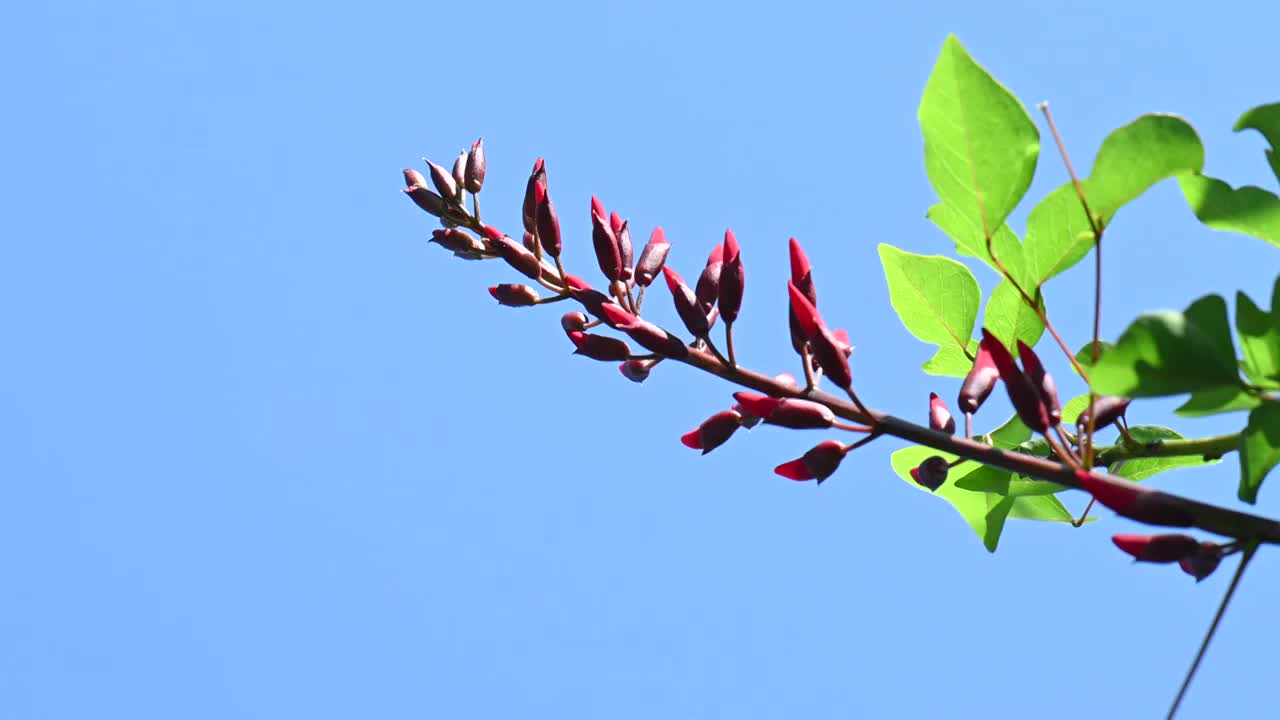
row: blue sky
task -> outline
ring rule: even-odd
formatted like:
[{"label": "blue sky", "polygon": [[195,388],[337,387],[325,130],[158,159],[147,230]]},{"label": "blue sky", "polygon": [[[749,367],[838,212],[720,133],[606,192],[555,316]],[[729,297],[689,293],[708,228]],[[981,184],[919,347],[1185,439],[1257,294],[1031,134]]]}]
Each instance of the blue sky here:
[{"label": "blue sky", "polygon": [[[922,419],[930,389],[952,399],[958,383],[915,370],[931,354],[892,315],[875,248],[882,241],[919,253],[950,253],[950,243],[923,218],[931,201],[915,107],[944,36],[952,32],[1027,104],[1047,99],[1081,167],[1108,131],[1147,111],[1180,112],[1201,131],[1213,175],[1273,187],[1257,136],[1229,132],[1240,111],[1276,99],[1272,34],[1280,12],[1261,2],[1219,13],[1160,4],[892,4],[858,11],[841,4],[558,3],[72,3],[15,6],[0,27],[9,101],[3,131],[0,327],[12,343],[0,360],[0,714],[11,718],[548,717],[1148,717],[1165,710],[1229,579],[1224,571],[1197,586],[1175,569],[1130,565],[1107,538],[1138,527],[1109,516],[1083,529],[1011,522],[997,554],[990,556],[948,505],[904,485],[888,468],[889,441],[859,451],[821,489],[776,478],[770,469],[821,439],[763,427],[700,459],[677,438],[728,401],[729,387],[686,368],[660,367],[643,387],[624,381],[611,366],[571,357],[555,309],[499,309],[483,288],[517,278],[496,264],[458,262],[425,242],[433,223],[400,195],[400,171],[425,155],[444,163],[480,135],[490,156],[484,210],[502,228],[519,228],[519,201],[532,159],[546,157],[572,266],[595,278],[587,237],[591,193],[647,231],[660,223],[673,241],[672,263],[690,277],[727,226],[741,241],[748,285],[737,349],[749,366],[794,371],[782,303],[787,237],[800,237],[814,263],[825,315],[853,335],[856,379],[868,403]],[[1273,247],[1199,227],[1169,182],[1123,211],[1109,230],[1103,334],[1113,338],[1141,310],[1182,307],[1206,291],[1266,298],[1278,264]],[[1275,560],[1260,553],[1185,704],[1185,717],[1247,717],[1273,704]],[[1091,278],[1079,269],[1046,288],[1051,315],[1070,338],[1087,338]],[[1219,466],[1159,477],[1159,486],[1230,504],[1237,470],[1233,457]],[[1046,140],[1032,201],[1066,179]],[[1189,435],[1235,430],[1241,416],[1180,423]],[[1129,412],[1150,423],[1168,422],[1173,402],[1145,402]],[[1280,491],[1263,489],[1258,512],[1280,514]],[[1004,417],[999,403],[980,415],[980,427]],[[996,278],[975,267],[985,291]]]}]

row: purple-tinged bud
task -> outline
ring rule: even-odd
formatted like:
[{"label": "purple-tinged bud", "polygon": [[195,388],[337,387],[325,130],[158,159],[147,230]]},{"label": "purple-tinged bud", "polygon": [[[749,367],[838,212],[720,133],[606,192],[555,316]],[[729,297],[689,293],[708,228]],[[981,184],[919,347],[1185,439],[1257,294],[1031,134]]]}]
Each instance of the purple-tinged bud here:
[{"label": "purple-tinged bud", "polygon": [[[789,240],[791,276],[791,281],[802,295],[816,308],[817,304],[816,291],[812,278],[811,264],[795,237]],[[806,339],[796,318],[794,308],[789,313],[791,336],[793,347],[797,353],[801,353]]]},{"label": "purple-tinged bud", "polygon": [[611,212],[609,216],[609,223],[611,229],[615,234],[620,231],[623,224],[623,220],[617,212]]},{"label": "purple-tinged bud", "polygon": [[541,249],[540,245],[537,241],[536,235],[533,234],[527,231],[523,231],[522,242],[525,248],[536,255],[540,253]]},{"label": "purple-tinged bud", "polygon": [[471,260],[484,258],[486,250],[485,245],[479,240],[461,230],[453,229],[439,229],[433,231],[430,242],[436,242],[446,249],[451,251],[456,256]]},{"label": "purple-tinged bud", "polygon": [[499,229],[491,225],[483,225],[481,229],[481,233],[484,238],[491,240],[497,240],[508,236]]},{"label": "purple-tinged bud", "polygon": [[1201,581],[1217,569],[1224,554],[1224,548],[1220,545],[1210,542],[1202,542],[1196,552],[1180,560],[1179,564],[1182,570],[1196,579],[1197,583]]},{"label": "purple-tinged bud", "polygon": [[486,240],[488,246],[517,271],[532,279],[536,280],[541,276],[543,267],[541,263],[535,255],[522,245],[517,243],[509,237],[504,236],[499,238]]},{"label": "purple-tinged bud", "polygon": [[574,353],[597,360],[611,362],[626,360],[630,357],[630,349],[624,341],[603,335],[591,334],[578,331],[569,331],[568,336],[577,349]]},{"label": "purple-tinged bud", "polygon": [[1022,422],[1035,432],[1044,434],[1050,426],[1050,417],[1048,409],[1040,391],[1028,376],[1018,368],[1009,352],[1001,342],[984,327],[982,345],[986,347],[1003,381],[1011,401]]},{"label": "purple-tinged bud", "polygon": [[570,311],[561,316],[561,324],[566,333],[576,331],[583,331],[589,320],[586,314],[579,311]]},{"label": "purple-tinged bud", "polygon": [[723,245],[724,257],[719,286],[718,303],[722,316],[727,324],[733,323],[737,318],[743,298],[745,278],[740,252],[740,248],[732,231],[726,229]]},{"label": "purple-tinged bud", "polygon": [[633,247],[629,226],[629,221],[623,221],[621,227],[617,230],[615,234],[617,238],[619,253],[621,258],[621,265],[620,279],[625,282],[630,282],[633,277],[633,266],[634,262]]},{"label": "purple-tinged bud", "polygon": [[741,415],[731,410],[726,410],[715,414],[703,422],[697,429],[685,434],[681,438],[682,443],[691,448],[701,450],[704,455],[727,441],[740,426]]},{"label": "purple-tinged bud", "polygon": [[458,201],[461,202],[463,190],[465,186],[465,173],[467,158],[467,151],[463,150],[453,164],[452,172],[452,176],[458,189]]},{"label": "purple-tinged bud", "polygon": [[819,484],[834,473],[848,452],[846,446],[836,440],[827,440],[810,449],[802,457],[780,465],[775,468],[775,473],[787,478],[798,481],[816,479]]},{"label": "purple-tinged bud", "polygon": [[524,307],[536,304],[540,297],[536,290],[528,285],[518,284],[500,284],[488,288],[489,293],[502,305],[514,307]]},{"label": "purple-tinged bud", "polygon": [[993,390],[1000,375],[990,352],[985,345],[980,344],[979,349],[972,368],[966,377],[962,384],[957,402],[959,408],[963,413],[972,414],[976,412]]},{"label": "purple-tinged bud", "polygon": [[682,359],[688,355],[688,348],[682,341],[661,328],[626,311],[616,304],[610,302],[602,304],[601,309],[605,321],[617,329],[625,333],[640,345],[661,356],[676,359]]},{"label": "purple-tinged bud", "polygon": [[602,307],[606,304],[612,304],[610,298],[597,290],[592,289],[590,285],[577,276],[567,274],[565,278],[567,282],[570,295],[584,306],[589,313],[598,318],[606,320]]},{"label": "purple-tinged bud", "polygon": [[741,391],[734,394],[735,400],[750,414],[769,424],[795,429],[818,429],[831,427],[835,421],[835,417],[831,409],[822,404],[807,400],[795,398],[776,398],[749,392]]},{"label": "purple-tinged bud", "polygon": [[843,348],[848,346],[840,343],[826,327],[819,325],[817,333],[809,342],[814,362],[824,371],[826,377],[839,387],[848,391],[852,385],[852,377],[849,359]]},{"label": "purple-tinged bud", "polygon": [[956,426],[956,421],[947,408],[945,404],[936,393],[930,393],[929,417],[931,429],[949,434],[954,434]]},{"label": "purple-tinged bud", "polygon": [[434,216],[439,217],[445,212],[445,204],[443,199],[437,194],[431,191],[424,186],[416,185],[411,185],[403,190],[418,206],[426,212]]},{"label": "purple-tinged bud", "polygon": [[1087,429],[1090,414],[1097,413],[1094,422],[1094,429],[1099,430],[1108,426],[1115,422],[1124,415],[1131,401],[1130,399],[1117,396],[1097,396],[1090,408],[1086,408],[1077,419],[1077,426]]},{"label": "purple-tinged bud", "polygon": [[406,188],[412,188],[416,186],[426,189],[428,188],[427,180],[419,171],[405,167],[402,171],[405,181]]},{"label": "purple-tinged bud", "polygon": [[671,245],[666,241],[664,230],[660,227],[656,227],[653,231],[637,262],[635,272],[635,283],[643,288],[650,285],[664,266]]},{"label": "purple-tinged bud", "polygon": [[486,175],[486,164],[482,137],[473,143],[467,157],[465,168],[465,188],[472,193],[480,193]]},{"label": "purple-tinged bud", "polygon": [[918,467],[911,469],[910,474],[914,481],[932,492],[934,492],[946,482],[949,468],[947,461],[940,456],[931,456],[922,462]]},{"label": "purple-tinged bud", "polygon": [[556,212],[550,196],[548,192],[543,194],[536,208],[536,216],[537,235],[545,253],[552,258],[560,257],[562,247],[560,226]]},{"label": "purple-tinged bud", "polygon": [[526,190],[523,202],[522,215],[525,230],[531,233],[536,233],[536,209],[540,192],[545,192],[546,184],[545,164],[542,158],[537,158],[527,183]]},{"label": "purple-tinged bud", "polygon": [[432,182],[437,192],[449,203],[457,204],[458,200],[458,187],[452,175],[441,166],[427,160],[429,168]]},{"label": "purple-tinged bud", "polygon": [[616,235],[609,224],[607,216],[597,210],[603,211],[603,207],[598,198],[592,196],[592,212],[591,216],[593,245],[598,263],[602,273],[610,283],[618,281],[621,275],[622,261]]},{"label": "purple-tinged bud", "polygon": [[696,284],[695,293],[699,303],[703,306],[704,312],[708,312],[715,305],[718,298],[720,281],[723,265],[723,258],[724,250],[723,245],[717,244],[712,250],[709,256],[705,267]]},{"label": "purple-tinged bud", "polygon": [[1131,534],[1117,534],[1112,537],[1114,545],[1134,557],[1136,561],[1155,563],[1170,563],[1177,562],[1195,553],[1199,548],[1199,543],[1195,538],[1182,534],[1143,535]]},{"label": "purple-tinged bud", "polygon": [[832,336],[842,353],[847,357],[850,357],[855,348],[851,345],[848,333],[842,329],[836,329],[831,332]]},{"label": "purple-tinged bud", "polygon": [[649,377],[653,363],[649,361],[639,360],[629,360],[619,364],[619,369],[623,376],[632,381],[638,383],[642,383]]},{"label": "purple-tinged bud", "polygon": [[1051,376],[1047,373],[1035,352],[1022,341],[1018,340],[1017,344],[1023,366],[1029,379],[1038,392],[1048,413],[1050,427],[1060,424],[1061,418],[1061,408],[1056,386]]},{"label": "purple-tinged bud", "polygon": [[1125,480],[1102,478],[1087,471],[1077,469],[1074,474],[1083,489],[1091,493],[1097,501],[1121,515],[1146,524],[1176,527],[1189,527],[1194,524],[1192,515],[1178,498]]},{"label": "purple-tinged bud", "polygon": [[711,328],[706,314],[697,300],[693,290],[689,288],[677,272],[668,266],[663,266],[663,273],[672,296],[677,313],[688,330],[696,338],[706,338]]}]

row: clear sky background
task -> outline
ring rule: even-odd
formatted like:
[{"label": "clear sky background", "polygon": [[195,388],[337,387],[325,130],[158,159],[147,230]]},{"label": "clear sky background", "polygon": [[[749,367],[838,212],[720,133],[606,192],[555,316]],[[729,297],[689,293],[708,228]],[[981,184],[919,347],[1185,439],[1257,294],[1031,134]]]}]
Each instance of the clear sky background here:
[{"label": "clear sky background", "polygon": [[[589,243],[589,194],[631,218],[640,242],[660,223],[673,241],[672,264],[690,277],[727,226],[741,239],[748,283],[738,353],[761,371],[797,370],[785,325],[786,238],[800,237],[813,260],[825,316],[852,332],[858,388],[877,407],[922,420],[930,389],[952,400],[959,382],[917,371],[930,354],[892,314],[875,247],[882,241],[919,253],[951,253],[951,245],[923,216],[934,197],[924,175],[916,105],[940,46],[949,31],[1028,104],[1048,99],[1082,171],[1107,132],[1147,111],[1180,112],[1202,132],[1211,174],[1274,188],[1257,135],[1229,131],[1242,110],[1277,98],[1272,3],[1021,3],[755,4],[729,3],[72,3],[15,4],[0,25],[5,94],[0,184],[0,543],[0,715],[10,718],[408,718],[1151,717],[1164,713],[1225,588],[1234,562],[1198,586],[1174,567],[1134,566],[1107,538],[1140,527],[1111,516],[1084,528],[1012,522],[991,556],[950,506],[905,484],[889,470],[890,439],[861,450],[821,489],[775,477],[770,469],[826,436],[760,428],[701,458],[677,437],[729,402],[730,387],[685,367],[661,366],[643,387],[625,381],[612,366],[570,356],[555,306],[525,311],[497,307],[483,288],[519,278],[499,263],[464,263],[425,242],[434,223],[400,194],[400,171],[425,155],[444,163],[480,135],[490,156],[483,206],[491,223],[517,230],[522,189],[534,157],[546,156],[572,267],[596,279]],[[1123,210],[1109,231],[1103,334],[1112,338],[1141,310],[1180,307],[1208,291],[1266,299],[1280,261],[1263,242],[1200,228],[1170,182]],[[1264,550],[1250,571],[1185,706],[1185,717],[1258,717],[1275,704],[1277,558]],[[1075,345],[1087,338],[1091,274],[1081,267],[1046,288],[1051,314]],[[1237,467],[1233,456],[1219,466],[1158,477],[1158,486],[1233,504]],[[1037,180],[1021,212],[1066,178],[1046,135]],[[1195,435],[1238,429],[1242,415],[1178,424]],[[1169,422],[1173,401],[1133,407],[1134,422]],[[986,430],[1008,412],[998,394],[978,418]],[[1280,515],[1280,489],[1263,487],[1258,512]],[[1046,353],[1067,394],[1076,392],[1062,358]],[[662,291],[652,305],[660,320],[675,322]],[[974,267],[987,292],[997,278]]]}]

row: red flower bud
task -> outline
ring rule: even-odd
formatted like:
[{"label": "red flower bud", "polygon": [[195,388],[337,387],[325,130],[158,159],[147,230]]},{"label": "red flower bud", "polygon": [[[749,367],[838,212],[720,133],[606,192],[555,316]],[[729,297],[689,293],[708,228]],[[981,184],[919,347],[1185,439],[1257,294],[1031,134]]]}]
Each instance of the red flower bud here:
[{"label": "red flower bud", "polygon": [[1179,561],[1196,552],[1200,544],[1195,538],[1182,534],[1165,534],[1152,536],[1131,534],[1117,534],[1112,537],[1113,543],[1120,549],[1134,557],[1136,561],[1155,563],[1170,563]]},{"label": "red flower bud", "polygon": [[465,188],[472,193],[477,193],[481,191],[486,171],[486,164],[482,138],[473,143],[467,157],[465,168]]},{"label": "red flower bud", "polygon": [[505,236],[500,238],[487,240],[488,246],[515,269],[531,279],[537,279],[541,276],[543,266],[536,256],[522,245],[517,243],[510,238]]},{"label": "red flower bud", "polygon": [[620,231],[624,222],[620,215],[616,212],[611,212],[609,216],[610,226],[615,234]]},{"label": "red flower bud", "polygon": [[614,361],[627,360],[630,356],[630,349],[624,341],[606,336],[586,333],[579,331],[569,331],[568,336],[577,348],[575,353],[600,361]]},{"label": "red flower bud", "polygon": [[798,326],[802,338],[807,341],[815,337],[823,323],[822,319],[815,307],[793,282],[789,282],[788,287],[792,316]]},{"label": "red flower bud", "polygon": [[992,391],[999,377],[999,372],[987,345],[980,344],[979,349],[972,368],[962,383],[957,403],[962,413],[970,414],[975,413]]},{"label": "red flower bud", "polygon": [[718,305],[721,315],[728,324],[736,320],[740,309],[744,291],[744,271],[740,253],[740,248],[732,231],[726,230],[723,244],[724,250],[724,262],[720,279]]},{"label": "red flower bud", "polygon": [[1196,552],[1180,560],[1179,565],[1184,572],[1192,576],[1199,582],[1216,570],[1224,554],[1222,546],[1211,542],[1202,542]]},{"label": "red flower bud", "polygon": [[1028,377],[1038,392],[1048,412],[1050,426],[1060,425],[1061,417],[1061,408],[1055,384],[1051,376],[1047,373],[1035,352],[1022,341],[1018,340],[1018,347],[1022,364]]},{"label": "red flower bud", "polygon": [[522,232],[522,243],[525,248],[536,255],[540,253],[541,248],[534,234],[527,231]]},{"label": "red flower bud", "polygon": [[685,283],[678,273],[668,266],[663,266],[663,273],[672,296],[677,313],[686,327],[693,336],[699,338],[706,338],[711,327],[707,316],[698,302],[694,292]]},{"label": "red flower bud", "polygon": [[847,331],[840,329],[832,330],[832,336],[841,352],[847,357],[850,357],[855,348],[850,343],[850,339]]},{"label": "red flower bud", "polygon": [[536,207],[536,217],[537,235],[545,253],[552,258],[560,257],[562,247],[560,226],[556,212],[549,193],[544,193]]},{"label": "red flower bud", "polygon": [[656,227],[653,231],[650,238],[642,251],[635,270],[635,283],[643,288],[649,286],[664,266],[671,245],[665,240],[665,234],[661,227]]},{"label": "red flower bud", "polygon": [[592,196],[592,212],[591,216],[593,245],[600,269],[610,283],[617,281],[621,276],[622,260],[616,236],[603,212],[603,207],[598,198]]},{"label": "red flower bud", "polygon": [[426,161],[429,167],[431,179],[436,190],[447,202],[456,204],[458,200],[458,187],[452,175],[442,167],[430,161]]},{"label": "red flower bud", "polygon": [[653,363],[649,361],[639,360],[629,360],[620,364],[619,368],[622,374],[628,379],[637,383],[642,383],[647,379],[650,373]]},{"label": "red flower bud", "polygon": [[703,271],[696,285],[695,291],[698,301],[703,307],[704,312],[709,312],[718,299],[720,282],[723,265],[724,247],[718,243],[712,250]]},{"label": "red flower bud", "polygon": [[485,245],[472,236],[458,229],[440,229],[433,231],[430,242],[435,242],[454,253],[454,255],[466,259],[479,259],[484,256],[486,249]]},{"label": "red flower bud", "polygon": [[914,481],[932,492],[934,492],[946,482],[949,468],[947,461],[939,456],[931,456],[922,462],[918,467],[911,469],[910,474]]},{"label": "red flower bud", "polygon": [[525,230],[531,233],[536,233],[536,208],[538,201],[539,190],[545,191],[546,176],[543,158],[537,158],[527,184],[523,203],[522,214]]},{"label": "red flower bud", "polygon": [[1189,512],[1176,498],[1129,481],[1104,479],[1085,470],[1075,470],[1075,476],[1083,489],[1091,493],[1097,501],[1121,515],[1146,524],[1176,527],[1189,527],[1193,525],[1193,520]]},{"label": "red flower bud", "polygon": [[[422,209],[433,216],[439,217],[444,213],[445,207],[444,201],[440,196],[426,188],[425,185],[418,185],[414,184],[402,190]],[[406,177],[410,171],[406,170]]]},{"label": "red flower bud", "polygon": [[582,331],[587,323],[589,318],[583,313],[578,311],[570,311],[562,315],[561,321],[562,327],[566,333],[574,331]]},{"label": "red flower bud", "polygon": [[727,441],[739,427],[740,415],[732,410],[726,410],[715,414],[706,420],[696,429],[682,436],[680,441],[688,447],[701,450],[704,455]]},{"label": "red flower bud", "polygon": [[852,377],[848,356],[843,348],[848,346],[840,343],[826,327],[819,325],[817,334],[811,338],[809,342],[813,355],[813,360],[824,372],[826,377],[839,387],[848,391],[852,386]]},{"label": "red flower bud", "polygon": [[1090,408],[1086,408],[1080,415],[1076,422],[1079,427],[1088,427],[1089,415],[1096,412],[1096,418],[1094,422],[1094,429],[1098,430],[1107,427],[1123,416],[1132,400],[1116,396],[1097,396]]},{"label": "red flower bud", "polygon": [[955,433],[956,422],[944,403],[936,393],[930,393],[929,417],[931,429],[951,434]]},{"label": "red flower bud", "polygon": [[831,409],[822,404],[807,400],[795,398],[776,398],[749,392],[742,391],[734,394],[734,398],[750,415],[761,418],[765,423],[796,429],[830,428],[835,421],[835,417]]},{"label": "red flower bud", "polygon": [[[799,243],[794,237],[789,240],[790,253],[791,281],[802,295],[816,308],[817,304],[816,291],[812,278],[811,266]],[[789,321],[793,346],[798,354],[802,351],[806,339],[793,307],[789,312]]]},{"label": "red flower bud", "polygon": [[775,473],[793,480],[800,481],[816,479],[819,485],[835,471],[847,453],[846,446],[834,440],[827,440],[810,449],[802,457],[780,465],[775,468]]},{"label": "red flower bud", "polygon": [[1030,378],[1016,365],[1011,355],[1002,343],[984,327],[981,345],[986,347],[1004,383],[1011,401],[1021,420],[1034,432],[1043,433],[1050,427],[1051,421],[1049,411],[1040,391]]},{"label": "red flower bud", "polygon": [[488,288],[489,292],[500,304],[513,307],[521,307],[533,305],[540,299],[536,290],[528,285],[518,284],[500,284]]},{"label": "red flower bud", "polygon": [[626,282],[632,281],[633,275],[633,267],[634,261],[633,248],[629,226],[629,221],[624,220],[621,226],[615,233],[618,243],[619,252],[622,264],[621,268],[620,279]]}]

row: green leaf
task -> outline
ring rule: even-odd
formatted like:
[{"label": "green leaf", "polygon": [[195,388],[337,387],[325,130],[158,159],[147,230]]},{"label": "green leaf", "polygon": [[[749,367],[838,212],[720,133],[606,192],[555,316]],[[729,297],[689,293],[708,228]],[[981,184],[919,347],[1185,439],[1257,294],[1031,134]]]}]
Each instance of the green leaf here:
[{"label": "green leaf", "polygon": [[995,447],[1007,450],[1013,450],[1031,438],[1033,433],[1021,420],[1019,416],[1015,413],[1003,424],[987,434],[991,444]]},{"label": "green leaf", "polygon": [[1204,150],[1196,131],[1183,118],[1165,114],[1146,114],[1112,132],[1103,142],[1096,156],[1085,188],[1091,211],[1107,224],[1118,209],[1139,196],[1161,180],[1188,172],[1199,172],[1204,166]]},{"label": "green leaf", "polygon": [[1073,398],[1062,407],[1061,414],[1062,424],[1068,428],[1074,427],[1080,414],[1088,407],[1089,401],[1089,394],[1083,394]]},{"label": "green leaf", "polygon": [[1174,411],[1179,417],[1198,417],[1250,409],[1257,406],[1262,401],[1239,386],[1224,386],[1193,392],[1188,400]]},{"label": "green leaf", "polygon": [[1280,385],[1280,277],[1273,288],[1271,312],[1262,311],[1244,292],[1238,292],[1235,323],[1237,335],[1245,359],[1244,368],[1247,376],[1257,384],[1273,387]]},{"label": "green leaf", "polygon": [[[1089,341],[1074,356],[1077,362],[1087,371],[1093,364],[1093,342]],[[1098,354],[1099,358],[1115,345],[1106,341],[1099,340],[1097,343],[1098,347]],[[1075,372],[1074,365],[1071,370]]]},{"label": "green leaf", "polygon": [[[948,479],[934,494],[949,502],[966,521],[991,553],[995,551],[1006,519],[1015,510],[1022,519],[1057,521],[1061,519],[1059,514],[1053,511],[1052,504],[1039,497],[1012,497],[989,492],[974,492],[957,487],[956,483],[975,473],[992,474],[1010,474],[1006,471],[973,463],[967,463],[951,470]],[[920,446],[912,446],[898,450],[891,454],[891,464],[896,474],[913,487],[923,492],[928,493],[911,479],[910,471],[930,456],[937,455],[951,462],[957,457]]]},{"label": "green leaf", "polygon": [[[1015,503],[1008,514],[1008,518],[1033,520],[1051,522],[1073,522],[1075,518],[1055,495],[1039,495],[1017,497]],[[1027,482],[1037,482],[1043,485],[1050,486],[1055,484],[1042,481],[1023,481]],[[1063,486],[1057,486],[1061,489],[1067,489]]]},{"label": "green leaf", "polygon": [[[1033,348],[1043,334],[1045,328],[1038,315],[1024,300],[1016,288],[1007,279],[1001,281],[993,290],[986,306],[983,326],[992,332],[1016,356],[1018,339]],[[1043,296],[1039,296],[1038,301],[1042,311],[1044,307]]]},{"label": "green leaf", "polygon": [[971,369],[978,350],[979,341],[971,339],[968,348],[968,354],[962,351],[955,345],[944,345],[939,347],[937,351],[931,359],[922,364],[921,368],[925,373],[938,376],[965,377]]},{"label": "green leaf", "polygon": [[1026,191],[1034,173],[1039,151],[1039,133],[1027,111],[1014,95],[974,61],[954,36],[948,36],[925,87],[918,113],[925,144],[925,164],[928,178],[941,200],[992,233],[999,229]]},{"label": "green leaf", "polygon": [[1234,190],[1225,182],[1205,175],[1189,174],[1179,177],[1179,185],[1188,204],[1202,223],[1216,230],[1236,232],[1254,237],[1280,247],[1280,200],[1274,193],[1249,185]]},{"label": "green leaf", "polygon": [[1024,477],[1007,471],[986,473],[976,472],[970,473],[956,481],[956,486],[961,489],[978,492],[991,492],[1001,495],[1016,497],[1030,497],[1053,494],[1068,489],[1068,487],[1057,483]]},{"label": "green leaf", "polygon": [[1239,499],[1252,504],[1256,502],[1258,492],[1262,482],[1268,472],[1280,462],[1280,401],[1268,401],[1251,411],[1247,425],[1242,435],[1240,450],[1241,480],[1238,492]]},{"label": "green leaf", "polygon": [[1262,134],[1271,146],[1266,152],[1266,157],[1277,179],[1280,180],[1280,103],[1273,103],[1253,108],[1243,114],[1235,124],[1234,130],[1238,132],[1248,129],[1256,130]]},{"label": "green leaf", "polygon": [[1069,182],[1051,192],[1030,211],[1027,221],[1026,238],[1023,249],[1029,286],[1036,287],[1073,266],[1086,256],[1094,244],[1094,235],[1073,184]]},{"label": "green leaf", "polygon": [[967,347],[971,341],[981,296],[977,282],[967,267],[955,260],[942,256],[926,256],[905,252],[883,242],[878,248],[888,285],[891,303],[905,326],[917,339],[943,347],[949,346],[959,351]]},{"label": "green leaf", "polygon": [[[1137,458],[1124,461],[1113,468],[1112,474],[1135,481],[1140,481],[1158,473],[1179,468],[1204,466],[1219,463],[1220,459],[1205,460],[1202,456],[1173,456],[1169,457]],[[1166,427],[1141,425],[1129,427],[1129,434],[1140,443],[1147,443],[1164,440],[1174,440],[1185,439],[1180,434]]]},{"label": "green leaf", "polygon": [[[939,203],[932,206],[927,213],[927,218],[948,235],[954,242],[958,253],[977,258],[999,273],[1000,269],[987,247],[984,230],[979,218],[965,216],[962,211],[946,203]],[[1005,269],[1021,282],[1025,281],[1026,275],[1022,244],[1017,236],[1007,224],[1003,224],[994,232],[992,243],[996,255]]]},{"label": "green leaf", "polygon": [[1164,311],[1140,315],[1123,333],[1114,347],[1109,349],[1089,372],[1095,390],[1101,393],[1131,397],[1165,396],[1240,384],[1225,302],[1219,295],[1208,295],[1195,301],[1183,312]]}]

